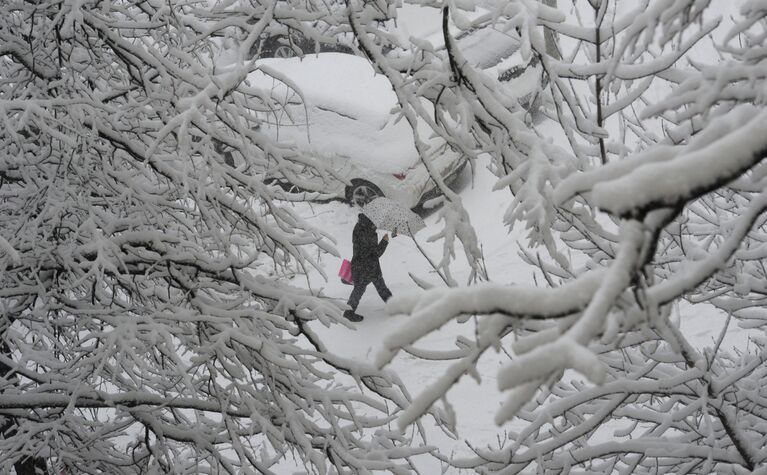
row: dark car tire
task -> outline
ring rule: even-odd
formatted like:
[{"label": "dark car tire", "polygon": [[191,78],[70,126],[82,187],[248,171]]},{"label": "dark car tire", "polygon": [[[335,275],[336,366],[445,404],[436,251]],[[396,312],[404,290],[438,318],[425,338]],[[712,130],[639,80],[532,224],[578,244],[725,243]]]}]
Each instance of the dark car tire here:
[{"label": "dark car tire", "polygon": [[278,58],[291,58],[297,56],[296,52],[288,45],[278,45],[273,49],[271,57]]},{"label": "dark car tire", "polygon": [[289,58],[297,56],[297,54],[291,46],[286,37],[279,36],[269,38],[265,44],[263,49],[264,53],[263,57],[280,58]]},{"label": "dark car tire", "polygon": [[384,196],[383,192],[374,184],[368,181],[360,179],[352,179],[352,185],[346,187],[346,200],[349,204],[351,206],[361,207],[376,198]]},{"label": "dark car tire", "polygon": [[260,46],[260,57],[265,58],[289,58],[299,56],[292,46],[296,46],[303,51],[302,45],[295,43],[295,42],[291,44],[287,37],[279,35],[281,36],[273,36],[263,40]]},{"label": "dark car tire", "polygon": [[304,55],[305,54],[312,54],[316,51],[323,52],[334,52],[354,55],[355,51],[351,46],[341,42],[326,43],[322,42],[319,43],[319,50],[317,50],[317,45],[314,41],[294,35],[291,42],[286,35],[275,35],[267,38],[256,44],[251,51],[251,56],[256,57],[259,50],[261,58],[290,58]]}]

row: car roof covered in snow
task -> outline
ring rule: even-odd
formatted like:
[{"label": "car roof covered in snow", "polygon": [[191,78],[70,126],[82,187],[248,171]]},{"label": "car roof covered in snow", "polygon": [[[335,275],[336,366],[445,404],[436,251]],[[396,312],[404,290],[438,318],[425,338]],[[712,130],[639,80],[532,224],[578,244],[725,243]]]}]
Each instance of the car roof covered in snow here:
[{"label": "car roof covered in snow", "polygon": [[[279,141],[294,142],[303,149],[321,156],[345,157],[363,166],[385,173],[398,173],[414,165],[418,160],[411,129],[407,121],[397,115],[397,99],[387,79],[376,72],[366,59],[352,55],[337,53],[322,53],[298,58],[266,58],[257,60],[260,69],[247,76],[251,86],[268,90],[273,98],[283,104],[291,104],[287,112],[266,113],[262,129]],[[419,124],[419,132],[424,140],[432,135],[426,124]]]}]

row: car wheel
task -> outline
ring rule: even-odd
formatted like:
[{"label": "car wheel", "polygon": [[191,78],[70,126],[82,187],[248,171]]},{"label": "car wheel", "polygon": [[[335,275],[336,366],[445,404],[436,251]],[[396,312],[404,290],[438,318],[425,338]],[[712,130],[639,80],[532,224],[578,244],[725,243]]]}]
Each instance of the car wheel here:
[{"label": "car wheel", "polygon": [[380,189],[374,184],[364,180],[352,180],[352,186],[346,188],[346,192],[347,202],[352,206],[361,207],[378,197],[384,196]]},{"label": "car wheel", "polygon": [[291,58],[296,56],[295,52],[290,46],[286,45],[279,45],[274,49],[273,53],[273,57],[278,58]]}]

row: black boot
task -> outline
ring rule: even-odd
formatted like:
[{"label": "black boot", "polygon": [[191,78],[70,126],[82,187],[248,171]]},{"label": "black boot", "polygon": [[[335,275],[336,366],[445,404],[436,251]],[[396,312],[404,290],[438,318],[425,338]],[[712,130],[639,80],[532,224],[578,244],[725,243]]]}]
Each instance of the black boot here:
[{"label": "black boot", "polygon": [[344,313],[344,317],[350,321],[353,322],[358,322],[363,320],[363,317],[360,315],[351,310],[346,310]]}]

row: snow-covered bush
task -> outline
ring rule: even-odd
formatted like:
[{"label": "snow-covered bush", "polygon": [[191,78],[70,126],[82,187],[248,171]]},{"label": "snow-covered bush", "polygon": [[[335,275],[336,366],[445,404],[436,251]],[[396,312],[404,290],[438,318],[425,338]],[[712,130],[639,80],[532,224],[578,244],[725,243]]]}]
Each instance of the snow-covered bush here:
[{"label": "snow-covered bush", "polygon": [[[314,167],[316,173],[328,173],[300,151],[273,143],[258,131],[258,118],[280,106],[267,90],[252,87],[243,80],[259,65],[247,56],[254,43],[273,20],[312,32],[312,21],[322,14],[321,2],[264,2],[86,1],[71,2],[18,0],[0,4],[0,391],[0,473],[103,473],[267,473],[286,456],[313,472],[383,469],[408,474],[408,456],[430,449],[406,449],[407,438],[386,430],[387,421],[408,401],[395,376],[331,355],[304,322],[336,323],[341,313],[336,304],[280,282],[280,276],[311,265],[318,249],[334,253],[330,239],[279,202],[299,198],[264,183],[260,172]],[[224,44],[235,51],[227,68],[220,66]],[[236,152],[242,160],[226,163],[222,150]]]}]

